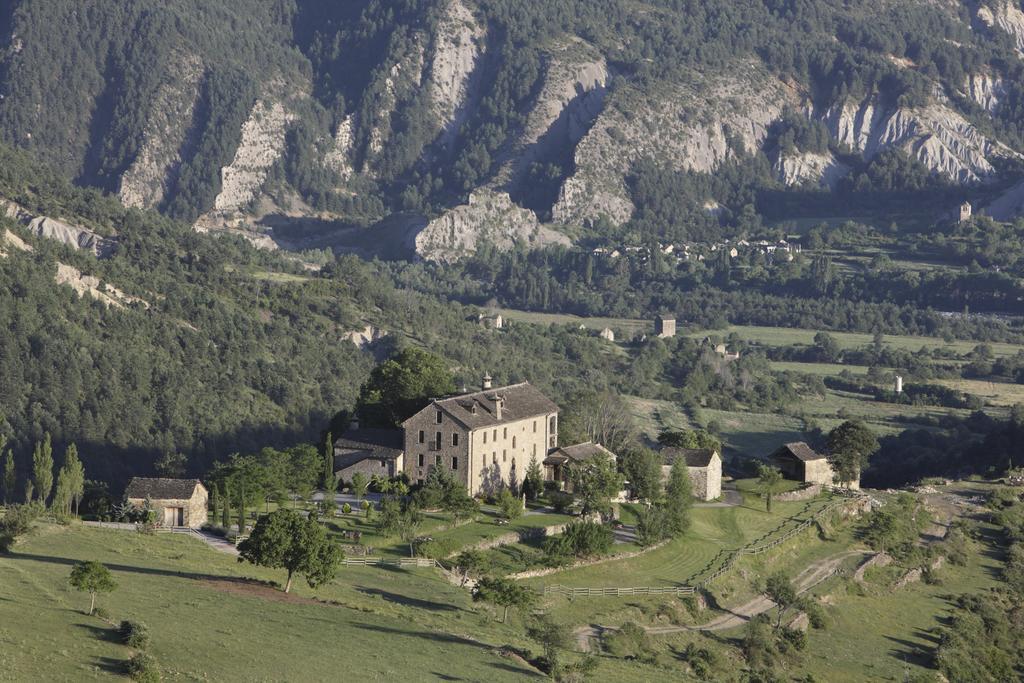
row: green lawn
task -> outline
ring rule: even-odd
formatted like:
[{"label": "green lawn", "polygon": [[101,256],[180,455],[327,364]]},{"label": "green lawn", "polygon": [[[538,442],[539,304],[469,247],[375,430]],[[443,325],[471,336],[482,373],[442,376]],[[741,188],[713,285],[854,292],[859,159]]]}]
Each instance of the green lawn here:
[{"label": "green lawn", "polygon": [[[11,680],[89,680],[116,674],[131,651],[114,641],[105,623],[82,614],[89,596],[71,591],[66,582],[72,563],[91,558],[111,567],[119,589],[98,601],[116,619],[129,617],[147,622],[152,636],[151,652],[160,663],[166,680],[205,680],[216,681],[325,680],[341,677],[368,680],[435,680],[447,675],[466,680],[521,680],[532,673],[520,664],[494,654],[494,648],[505,643],[525,645],[518,617],[508,626],[497,623],[471,602],[468,593],[447,583],[435,570],[384,570],[372,568],[344,568],[334,583],[313,592],[299,579],[292,597],[238,580],[243,577],[282,581],[283,573],[246,566],[192,538],[168,535],[146,536],[134,533],[77,527],[46,526],[17,545],[13,555],[0,555],[0,678]],[[313,601],[313,596],[339,603],[330,606]]]},{"label": "green lawn", "polygon": [[[761,501],[751,494],[743,506],[728,508],[695,508],[692,513],[693,521],[691,529],[685,536],[666,545],[633,558],[564,571],[524,582],[540,590],[546,585],[560,585],[578,587],[595,587],[686,586],[698,583],[721,567],[730,551],[755,543],[760,544],[781,536],[828,503],[826,499],[803,502],[776,503],[771,514],[766,512]],[[547,601],[559,615],[575,623],[592,623],[596,620],[622,618],[623,608],[645,599],[603,598],[579,598],[572,600],[550,595]],[[665,597],[647,600],[661,601]]]},{"label": "green lawn", "polygon": [[747,457],[764,457],[786,442],[805,440],[802,420],[785,415],[702,409],[701,416],[709,422],[713,420],[718,423],[722,439],[726,448]]},{"label": "green lawn", "polygon": [[884,585],[869,586],[863,595],[845,588],[843,584],[823,588],[833,606],[828,609],[830,624],[828,629],[809,631],[808,651],[817,655],[804,658],[802,669],[820,680],[851,682],[867,680],[904,680],[907,674],[930,671],[930,655],[936,644],[932,630],[939,626],[951,609],[954,596],[983,591],[995,586],[1001,563],[978,543],[966,567],[948,565],[939,572],[941,585],[930,585],[920,582],[896,590]]},{"label": "green lawn", "polygon": [[[566,523],[573,518],[568,515],[546,514],[525,515],[505,525],[497,525],[498,513],[492,509],[484,509],[475,521],[452,527],[452,521],[446,513],[427,513],[418,535],[450,543],[453,551],[469,545],[517,531]],[[376,516],[369,519],[360,511],[327,521],[328,530],[339,538],[342,531],[359,531],[362,535],[360,544],[372,548],[373,556],[392,557],[409,557],[408,545],[397,538],[387,538],[379,535],[376,528]],[[342,541],[348,545],[352,541]]]}]

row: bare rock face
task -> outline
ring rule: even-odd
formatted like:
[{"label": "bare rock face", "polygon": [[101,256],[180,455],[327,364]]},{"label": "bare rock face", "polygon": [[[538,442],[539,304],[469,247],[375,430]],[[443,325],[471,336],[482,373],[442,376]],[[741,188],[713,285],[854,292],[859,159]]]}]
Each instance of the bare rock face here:
[{"label": "bare rock face", "polygon": [[351,342],[356,346],[361,349],[372,343],[380,340],[389,335],[387,331],[372,325],[366,325],[364,329],[360,330],[351,331],[345,334],[343,338]]},{"label": "bare rock face", "polygon": [[109,283],[101,283],[100,279],[94,276],[84,275],[77,268],[58,262],[55,277],[55,283],[70,286],[78,294],[79,298],[88,295],[107,306],[124,309],[127,305],[137,304],[145,309],[149,309],[149,303],[140,298],[132,296],[126,294]]},{"label": "bare rock face", "polygon": [[371,158],[381,152],[391,133],[391,120],[398,104],[400,94],[406,91],[419,89],[423,84],[423,75],[425,60],[425,49],[421,38],[413,41],[410,51],[395,63],[384,78],[381,92],[374,107],[375,119],[369,136],[368,153]]},{"label": "bare rock face", "polygon": [[789,155],[780,154],[772,168],[780,181],[788,187],[799,186],[805,186],[834,188],[838,181],[850,172],[850,168],[840,162],[830,153],[815,153],[808,152]]},{"label": "bare rock face", "polygon": [[606,61],[596,50],[582,41],[576,40],[554,48],[548,56],[543,84],[520,135],[495,179],[494,185],[499,187],[519,180],[533,162],[542,158],[552,148],[576,145],[586,134],[603,109],[606,97],[609,74]]},{"label": "bare rock face", "polygon": [[[90,251],[98,257],[103,258],[111,256],[117,248],[116,238],[102,236],[84,227],[70,224],[53,218],[35,215],[22,206],[14,202],[0,198],[0,215],[18,222],[25,226],[29,233],[34,236],[58,241],[75,249]],[[5,235],[6,241],[20,250],[31,251],[31,246],[25,243],[13,233],[8,230]]]},{"label": "bare rock face", "polygon": [[287,111],[281,102],[262,100],[257,101],[247,121],[243,124],[241,140],[231,164],[221,170],[222,188],[215,201],[215,211],[223,213],[239,212],[249,205],[256,197],[263,185],[271,168],[281,156],[285,148],[287,125],[294,119],[294,115]]},{"label": "bare rock face", "polygon": [[186,146],[196,106],[200,96],[200,88],[203,75],[203,64],[195,55],[180,55],[173,78],[160,85],[151,106],[142,144],[136,157],[122,177],[118,193],[123,205],[138,208],[151,208],[159,206],[165,199],[168,191],[176,179],[182,160],[181,153]]},{"label": "bare rock face", "polygon": [[472,78],[481,55],[486,31],[477,21],[470,9],[460,0],[450,0],[439,24],[428,75],[427,82],[433,105],[433,112],[441,129],[441,142],[445,147],[450,145],[467,112],[467,101]]},{"label": "bare rock face", "polygon": [[337,173],[342,181],[348,181],[354,173],[353,158],[353,131],[355,120],[355,115],[350,113],[338,126],[334,134],[332,143],[324,158],[325,167]]},{"label": "bare rock face", "polygon": [[964,90],[968,97],[988,112],[995,112],[1007,91],[1005,83],[1000,76],[986,73],[967,75]]},{"label": "bare rock face", "polygon": [[426,260],[441,262],[452,262],[475,252],[479,246],[489,243],[499,248],[508,249],[520,244],[535,247],[553,244],[570,244],[569,239],[564,235],[541,225],[533,212],[515,205],[507,194],[484,189],[470,195],[468,203],[454,208],[429,223],[410,237],[411,245],[418,256]]},{"label": "bare rock face", "polygon": [[48,239],[52,239],[77,249],[89,251],[99,257],[105,257],[110,255],[116,247],[116,243],[112,240],[103,237],[83,227],[71,225],[55,219],[43,216],[39,216],[31,220],[27,226],[29,231],[36,236]]},{"label": "bare rock face", "polygon": [[825,124],[833,138],[869,159],[888,149],[897,148],[915,158],[932,171],[959,183],[974,183],[992,176],[996,172],[990,160],[1000,157],[1018,157],[1017,153],[1000,143],[988,139],[972,124],[940,99],[926,106],[913,108],[903,107],[887,110],[872,95],[860,102],[848,101],[835,104],[816,116]]},{"label": "bare rock face", "polygon": [[796,104],[797,95],[758,66],[744,62],[727,74],[710,76],[694,73],[687,83],[665,83],[663,87],[639,89],[626,87],[616,92],[575,150],[576,172],[564,182],[553,210],[554,221],[576,225],[605,215],[618,224],[628,220],[634,210],[624,181],[634,161],[651,156],[673,169],[712,172],[733,154],[729,141],[730,137],[749,150],[759,149],[771,123],[778,118],[787,104]]},{"label": "bare rock face", "polygon": [[980,6],[977,11],[977,17],[990,28],[1003,31],[1015,39],[1018,51],[1024,54],[1024,12],[1017,2],[1009,0],[992,0],[985,5]]}]

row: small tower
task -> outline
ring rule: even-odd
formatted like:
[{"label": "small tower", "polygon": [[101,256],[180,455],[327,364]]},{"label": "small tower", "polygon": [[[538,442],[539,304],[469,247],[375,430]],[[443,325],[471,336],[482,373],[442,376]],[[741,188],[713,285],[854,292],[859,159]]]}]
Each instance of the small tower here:
[{"label": "small tower", "polygon": [[612,329],[605,327],[599,334],[600,337],[605,340],[611,342],[615,342],[615,335]]},{"label": "small tower", "polygon": [[894,389],[896,394],[902,394],[903,390],[903,377],[899,375],[895,375],[895,384]]},{"label": "small tower", "polygon": [[959,206],[959,223],[963,223],[971,219],[973,212],[973,208],[971,202],[965,202]]},{"label": "small tower", "polygon": [[492,378],[488,373],[483,377],[482,386],[482,390],[488,390],[492,388]]},{"label": "small tower", "polygon": [[676,332],[676,321],[674,317],[663,316],[659,315],[655,319],[654,323],[655,327],[655,336],[662,338],[670,338],[675,336]]}]

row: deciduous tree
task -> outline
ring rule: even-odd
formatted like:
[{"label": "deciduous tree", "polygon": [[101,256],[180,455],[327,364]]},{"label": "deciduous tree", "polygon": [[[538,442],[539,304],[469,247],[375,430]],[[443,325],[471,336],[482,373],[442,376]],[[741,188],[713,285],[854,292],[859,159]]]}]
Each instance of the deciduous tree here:
[{"label": "deciduous tree", "polygon": [[88,561],[74,565],[69,578],[70,585],[80,591],[89,593],[91,600],[89,614],[93,614],[95,609],[96,595],[100,593],[108,593],[114,590],[117,586],[109,570],[101,563],[94,561]]},{"label": "deciduous tree", "polygon": [[303,517],[293,510],[283,508],[260,517],[250,536],[238,545],[240,559],[261,566],[286,569],[288,578],[283,592],[289,593],[295,573],[304,576],[310,587],[314,588],[334,578],[337,566],[343,556],[339,547],[328,538],[325,528],[314,520]]},{"label": "deciduous tree", "polygon": [[510,579],[490,577],[484,577],[477,584],[473,591],[473,600],[487,602],[503,609],[502,623],[506,622],[509,608],[524,610],[536,602],[537,595],[533,590]]},{"label": "deciduous tree", "polygon": [[862,421],[846,421],[831,431],[828,436],[829,462],[833,469],[837,483],[845,484],[858,481],[861,473],[867,466],[872,455],[879,450],[880,445],[876,436]]}]

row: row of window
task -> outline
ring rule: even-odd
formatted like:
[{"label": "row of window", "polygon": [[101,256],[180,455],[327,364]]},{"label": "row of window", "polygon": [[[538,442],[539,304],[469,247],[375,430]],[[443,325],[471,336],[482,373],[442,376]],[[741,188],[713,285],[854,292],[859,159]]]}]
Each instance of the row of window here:
[{"label": "row of window", "polygon": [[[454,455],[451,459],[451,466],[452,470],[458,470],[458,457]],[[425,463],[425,455],[421,453],[418,456],[418,467],[424,467]],[[436,455],[434,459],[434,463],[436,466],[440,466],[442,462],[442,455]]]},{"label": "row of window", "polygon": [[[430,443],[434,448],[438,449],[442,448],[443,436],[441,431],[435,432],[434,440]],[[451,445],[456,448],[459,444],[459,433],[456,432],[451,435]],[[426,439],[426,435],[424,430],[420,430],[418,434],[418,443],[424,444]]]}]

